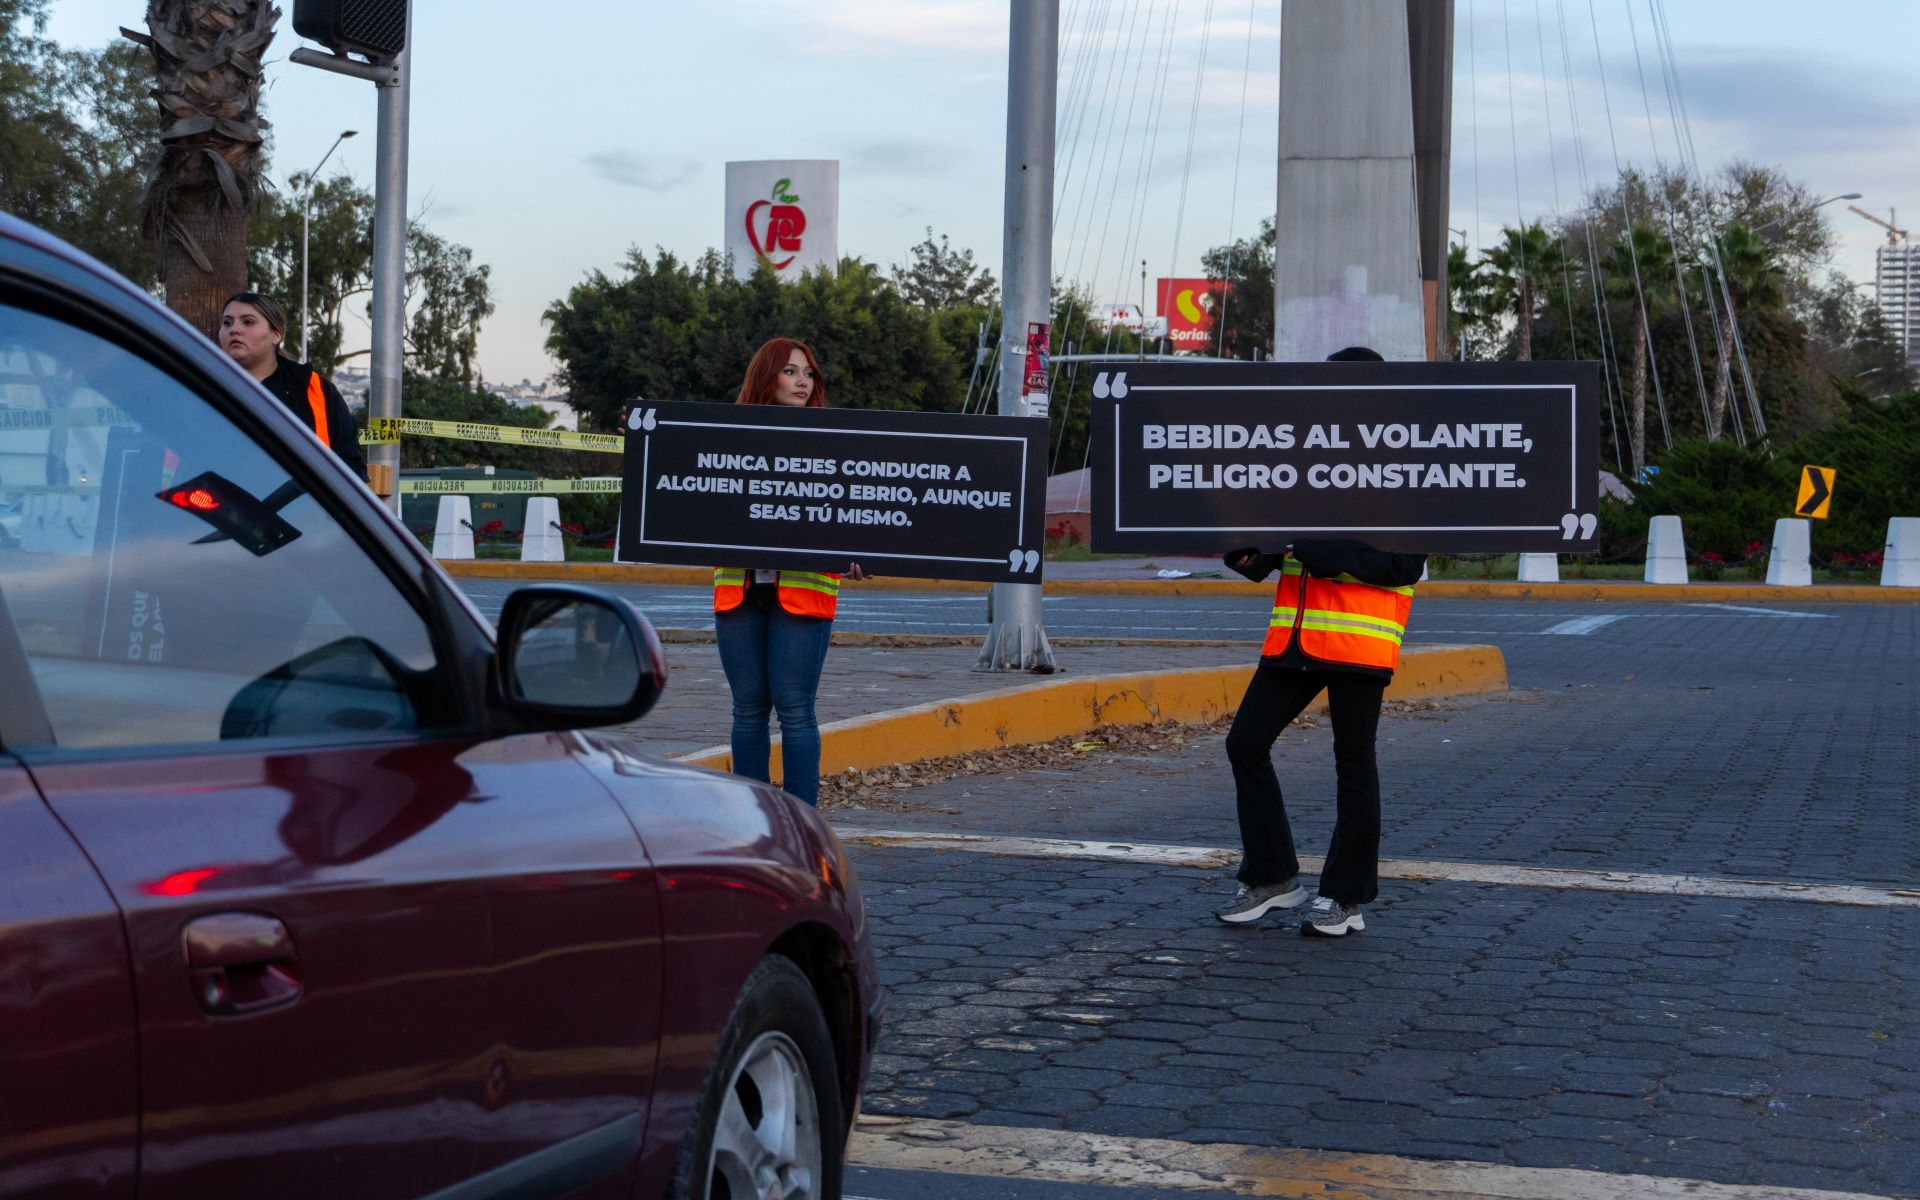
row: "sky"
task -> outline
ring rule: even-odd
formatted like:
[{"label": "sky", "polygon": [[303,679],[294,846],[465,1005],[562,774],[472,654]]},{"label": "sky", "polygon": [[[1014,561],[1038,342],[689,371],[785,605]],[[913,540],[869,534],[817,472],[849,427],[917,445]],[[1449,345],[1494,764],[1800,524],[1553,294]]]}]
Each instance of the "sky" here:
[{"label": "sky", "polygon": [[[489,381],[544,380],[556,367],[545,353],[542,311],[596,271],[620,277],[629,249],[691,257],[721,244],[725,162],[750,159],[837,159],[840,164],[840,252],[882,264],[902,263],[929,227],[1000,274],[1008,23],[1006,0],[572,0],[540,7],[503,0],[420,0],[414,8],[409,208],[490,266],[496,312],[482,328],[478,364]],[[1505,225],[1579,207],[1581,169],[1596,184],[1622,166],[1676,162],[1683,137],[1705,170],[1737,157],[1779,166],[1821,197],[1861,191],[1863,208],[1920,213],[1920,77],[1910,69],[1920,6],[1903,0],[1457,0],[1451,222],[1477,251]],[[1107,302],[1139,299],[1141,259],[1153,276],[1197,274],[1202,251],[1251,232],[1274,207],[1281,0],[1062,0],[1053,270]],[[263,108],[273,126],[273,181],[310,169],[342,129],[358,129],[326,166],[373,184],[375,100],[371,84],[292,64],[291,0],[287,14],[270,52]],[[54,0],[48,35],[72,47],[98,47],[145,16],[141,0]],[[1882,233],[1840,202],[1826,206],[1840,241],[1833,267],[1866,284]],[[1674,120],[1652,22],[1665,16],[1685,122]]]}]

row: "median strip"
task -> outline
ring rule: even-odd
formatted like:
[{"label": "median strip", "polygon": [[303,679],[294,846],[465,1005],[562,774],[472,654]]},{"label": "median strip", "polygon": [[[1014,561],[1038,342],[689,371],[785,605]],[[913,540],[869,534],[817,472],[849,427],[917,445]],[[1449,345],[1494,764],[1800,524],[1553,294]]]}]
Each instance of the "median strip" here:
[{"label": "median strip", "polygon": [[1724,1184],[1684,1178],[1563,1168],[1528,1168],[1481,1162],[1286,1149],[1231,1143],[1197,1143],[903,1117],[862,1115],[849,1145],[849,1162],[862,1167],[1001,1179],[1266,1197],[1340,1197],[1349,1200],[1815,1200],[1883,1200],[1868,1193]]},{"label": "median strip", "polygon": [[[1233,713],[1256,667],[1249,665],[1078,678],[1061,678],[833,722],[822,727],[822,775],[950,757],[1013,745],[1040,743],[1109,726],[1208,722]],[[1488,646],[1407,646],[1386,698],[1392,700],[1432,699],[1507,690],[1506,667],[1499,649]],[[718,746],[679,757],[679,762],[725,770],[732,766],[729,747]],[[773,742],[773,772],[780,773],[780,743]],[[1325,707],[1323,696],[1308,711]]]}]

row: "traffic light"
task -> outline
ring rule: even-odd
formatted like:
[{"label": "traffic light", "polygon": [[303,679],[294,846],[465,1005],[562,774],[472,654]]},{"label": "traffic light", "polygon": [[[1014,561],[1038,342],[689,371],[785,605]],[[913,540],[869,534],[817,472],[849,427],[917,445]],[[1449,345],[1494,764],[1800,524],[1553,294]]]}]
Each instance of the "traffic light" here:
[{"label": "traffic light", "polygon": [[300,36],[322,43],[338,53],[357,53],[375,61],[391,60],[404,48],[407,34],[408,0],[295,0],[293,22],[295,30]]}]

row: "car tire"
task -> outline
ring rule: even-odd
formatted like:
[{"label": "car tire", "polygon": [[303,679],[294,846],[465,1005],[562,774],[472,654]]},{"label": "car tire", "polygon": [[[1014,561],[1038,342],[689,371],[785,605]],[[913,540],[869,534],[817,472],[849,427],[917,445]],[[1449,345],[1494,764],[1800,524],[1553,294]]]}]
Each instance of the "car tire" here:
[{"label": "car tire", "polygon": [[791,960],[773,955],[759,963],[746,980],[718,1043],[691,1127],[681,1147],[668,1197],[672,1200],[758,1200],[772,1195],[784,1200],[836,1200],[841,1195],[844,1123],[835,1057],[826,1021],[809,980]]}]

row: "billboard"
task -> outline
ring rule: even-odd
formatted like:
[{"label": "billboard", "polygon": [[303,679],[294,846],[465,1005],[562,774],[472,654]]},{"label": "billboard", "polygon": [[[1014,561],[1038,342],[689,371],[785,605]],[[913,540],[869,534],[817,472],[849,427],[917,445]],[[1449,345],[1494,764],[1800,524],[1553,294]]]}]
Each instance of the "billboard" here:
[{"label": "billboard", "polygon": [[742,279],[751,276],[763,260],[785,281],[817,267],[834,268],[838,259],[838,160],[763,160],[726,163],[724,251],[731,257],[735,273]]},{"label": "billboard", "polygon": [[1174,350],[1201,353],[1209,352],[1215,344],[1215,313],[1222,299],[1230,293],[1230,285],[1223,281],[1203,278],[1159,278],[1156,284],[1157,308],[1159,315],[1165,319],[1168,339]]}]

